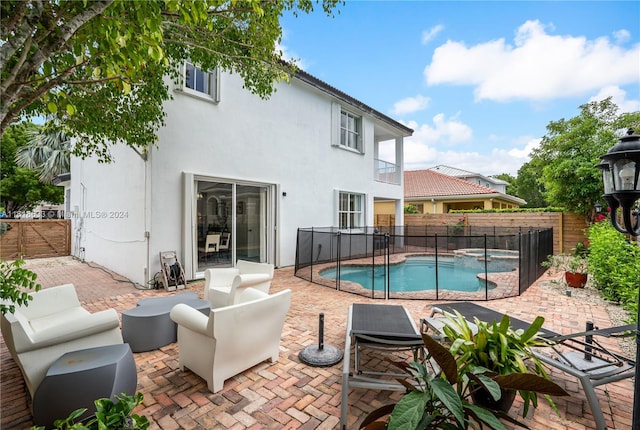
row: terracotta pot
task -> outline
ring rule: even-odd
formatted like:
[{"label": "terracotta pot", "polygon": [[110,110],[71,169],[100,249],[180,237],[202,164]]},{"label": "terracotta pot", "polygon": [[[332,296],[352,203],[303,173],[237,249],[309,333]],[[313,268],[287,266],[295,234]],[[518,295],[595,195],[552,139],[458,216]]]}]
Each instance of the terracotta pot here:
[{"label": "terracotta pot", "polygon": [[484,388],[481,388],[472,392],[471,395],[474,404],[489,409],[507,413],[510,409],[515,399],[517,391],[515,390],[509,390],[501,389],[501,398],[496,401],[491,396]]},{"label": "terracotta pot", "polygon": [[579,273],[565,272],[565,280],[567,284],[571,287],[576,288],[583,288],[587,282],[588,274]]}]

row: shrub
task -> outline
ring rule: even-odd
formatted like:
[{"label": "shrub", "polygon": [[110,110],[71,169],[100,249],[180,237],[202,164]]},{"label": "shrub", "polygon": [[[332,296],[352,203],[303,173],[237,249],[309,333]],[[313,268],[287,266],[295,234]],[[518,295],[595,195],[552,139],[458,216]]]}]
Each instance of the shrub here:
[{"label": "shrub", "polygon": [[17,260],[11,263],[6,261],[0,260],[0,302],[0,311],[2,314],[15,312],[15,305],[27,305],[29,300],[33,297],[29,294],[29,290],[37,291],[41,289],[41,285],[35,282],[37,277],[35,273],[22,267],[26,263],[22,260]]},{"label": "shrub", "polygon": [[589,246],[590,251],[588,256],[590,271],[594,287],[601,291],[602,295],[605,299],[620,303],[623,308],[631,312],[633,320],[637,319],[638,299],[638,290],[640,283],[640,247],[634,243],[631,243],[608,222],[601,222],[591,225],[588,232]]}]

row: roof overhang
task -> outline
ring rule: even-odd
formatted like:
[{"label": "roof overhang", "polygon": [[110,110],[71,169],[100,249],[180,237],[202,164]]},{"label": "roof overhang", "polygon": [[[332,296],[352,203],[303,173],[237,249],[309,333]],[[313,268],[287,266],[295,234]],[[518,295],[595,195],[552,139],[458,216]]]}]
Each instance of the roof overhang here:
[{"label": "roof overhang", "polygon": [[58,174],[53,180],[52,183],[57,186],[65,186],[69,184],[71,180],[71,174],[69,173]]},{"label": "roof overhang", "polygon": [[468,200],[475,200],[498,199],[514,203],[520,205],[525,205],[526,201],[517,197],[500,193],[492,193],[490,194],[478,194],[456,195],[423,196],[421,197],[405,197],[404,201],[424,201],[426,200],[433,201]]}]

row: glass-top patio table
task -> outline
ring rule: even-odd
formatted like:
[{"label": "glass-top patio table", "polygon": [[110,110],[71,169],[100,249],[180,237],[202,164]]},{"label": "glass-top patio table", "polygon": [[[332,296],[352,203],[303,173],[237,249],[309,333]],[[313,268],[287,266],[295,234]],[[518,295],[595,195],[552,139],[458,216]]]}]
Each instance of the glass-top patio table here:
[{"label": "glass-top patio table", "polygon": [[[345,350],[343,366],[341,412],[341,429],[347,429],[348,411],[348,396],[350,388],[361,388],[398,391],[403,391],[407,389],[397,382],[382,377],[405,376],[397,373],[382,372],[378,370],[365,369],[360,362],[362,349],[381,350],[412,350],[415,358],[422,350],[424,344],[420,333],[408,312],[403,306],[397,305],[363,304],[352,304],[349,309],[345,343]],[[353,370],[351,366],[351,349],[353,345]]]}]

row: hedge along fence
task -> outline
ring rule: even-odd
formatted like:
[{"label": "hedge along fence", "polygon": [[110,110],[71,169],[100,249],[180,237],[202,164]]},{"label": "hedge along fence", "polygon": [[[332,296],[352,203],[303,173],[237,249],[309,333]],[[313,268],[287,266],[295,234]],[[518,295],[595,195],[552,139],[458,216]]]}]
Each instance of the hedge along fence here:
[{"label": "hedge along fence", "polygon": [[[570,253],[577,243],[587,241],[586,232],[588,225],[585,217],[577,214],[560,212],[490,212],[488,213],[458,213],[436,214],[404,214],[404,224],[410,226],[429,226],[456,225],[461,217],[465,226],[474,227],[528,227],[553,228],[553,254]],[[391,215],[377,215],[374,224],[378,226],[391,226],[395,224],[395,217]]]}]

